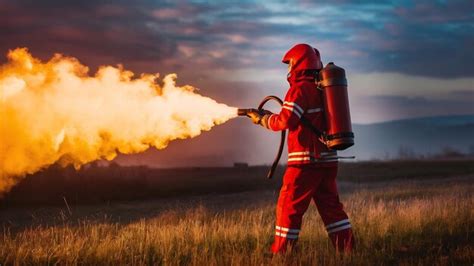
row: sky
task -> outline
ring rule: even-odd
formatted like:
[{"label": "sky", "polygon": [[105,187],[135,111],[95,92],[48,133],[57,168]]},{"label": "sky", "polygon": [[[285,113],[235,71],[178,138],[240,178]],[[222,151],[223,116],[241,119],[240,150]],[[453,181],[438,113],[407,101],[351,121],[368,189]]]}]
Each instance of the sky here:
[{"label": "sky", "polygon": [[[233,106],[253,107],[266,95],[273,94],[283,97],[288,87],[286,80],[287,66],[281,63],[282,55],[296,43],[307,43],[319,49],[324,63],[333,62],[347,70],[352,120],[356,123],[370,123],[417,117],[459,114],[474,114],[474,5],[472,1],[424,1],[395,0],[391,1],[148,1],[105,1],[87,0],[75,1],[47,0],[38,1],[0,0],[0,52],[5,55],[9,49],[27,46],[34,55],[47,60],[56,52],[76,57],[94,70],[100,65],[123,64],[125,68],[135,72],[162,73],[177,73],[179,84],[189,84],[199,88],[201,93]],[[224,129],[249,133],[244,121],[231,122]],[[4,55],[0,62],[7,61]]]}]

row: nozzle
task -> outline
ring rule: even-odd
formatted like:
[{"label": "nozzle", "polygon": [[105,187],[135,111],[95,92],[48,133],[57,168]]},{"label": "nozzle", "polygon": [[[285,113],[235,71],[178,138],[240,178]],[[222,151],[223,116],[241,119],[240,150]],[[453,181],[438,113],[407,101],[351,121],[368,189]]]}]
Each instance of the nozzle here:
[{"label": "nozzle", "polygon": [[238,116],[248,116],[248,113],[254,111],[256,111],[256,109],[251,108],[243,109],[239,108],[237,112]]}]

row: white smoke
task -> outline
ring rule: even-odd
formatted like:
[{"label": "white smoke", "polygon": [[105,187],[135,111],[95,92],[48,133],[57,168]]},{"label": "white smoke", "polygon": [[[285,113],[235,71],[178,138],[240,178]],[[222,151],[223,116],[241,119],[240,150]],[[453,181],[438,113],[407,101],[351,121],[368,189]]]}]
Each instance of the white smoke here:
[{"label": "white smoke", "polygon": [[44,63],[34,58],[24,48],[10,51],[8,55],[8,62],[0,68],[0,194],[8,190],[20,178],[57,162],[64,164],[72,164],[77,167],[89,162],[104,158],[111,161],[118,153],[130,154],[144,151],[150,147],[164,149],[171,140],[195,137],[201,133],[236,116],[236,109],[197,94],[191,86],[178,87],[175,83],[176,74],[171,74],[164,77],[162,87],[157,83],[158,75],[144,74],[134,79],[134,74],[119,67],[105,66],[100,68],[94,76],[89,76],[87,67],[79,63],[77,59],[56,55],[49,61]]}]

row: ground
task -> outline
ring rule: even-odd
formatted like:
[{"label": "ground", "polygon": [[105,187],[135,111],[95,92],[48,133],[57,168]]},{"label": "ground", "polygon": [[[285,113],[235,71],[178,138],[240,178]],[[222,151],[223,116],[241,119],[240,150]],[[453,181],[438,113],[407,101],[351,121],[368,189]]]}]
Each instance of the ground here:
[{"label": "ground", "polygon": [[[339,184],[342,200],[349,215],[357,238],[357,250],[347,257],[336,253],[329,242],[323,225],[313,205],[305,216],[297,253],[284,257],[272,257],[269,252],[274,226],[274,206],[278,191],[272,188],[220,194],[216,193],[131,201],[113,201],[108,203],[80,204],[67,204],[65,200],[61,206],[26,206],[2,208],[0,217],[3,233],[0,237],[0,264],[88,264],[219,265],[340,265],[391,265],[395,264],[412,265],[472,265],[474,258],[474,174],[447,174],[442,171],[428,175],[410,176],[400,169],[393,170],[401,165],[393,162],[391,170],[380,171],[379,178],[342,179]],[[349,166],[345,171],[361,167]],[[413,170],[413,164],[401,164],[404,168],[410,165]],[[472,162],[463,162],[469,168]],[[394,171],[400,172],[399,179]]]}]

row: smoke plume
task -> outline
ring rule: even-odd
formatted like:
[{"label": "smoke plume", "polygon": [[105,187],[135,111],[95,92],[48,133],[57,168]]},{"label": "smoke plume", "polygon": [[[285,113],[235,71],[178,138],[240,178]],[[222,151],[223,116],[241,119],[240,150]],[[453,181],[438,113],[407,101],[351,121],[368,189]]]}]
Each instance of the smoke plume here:
[{"label": "smoke plume", "polygon": [[176,74],[166,75],[158,85],[158,74],[143,74],[139,77],[121,67],[102,66],[93,77],[88,75],[88,68],[75,59],[57,54],[47,62],[43,62],[33,57],[26,48],[12,50],[8,54],[8,62],[0,67],[0,194],[9,190],[22,176],[33,173],[54,163],[65,165],[72,164],[77,168],[86,163],[100,159],[112,160],[118,153],[128,154],[142,152],[151,147],[163,150],[171,140],[195,137],[201,133],[236,116],[236,109],[197,94],[191,86],[176,87]]}]

